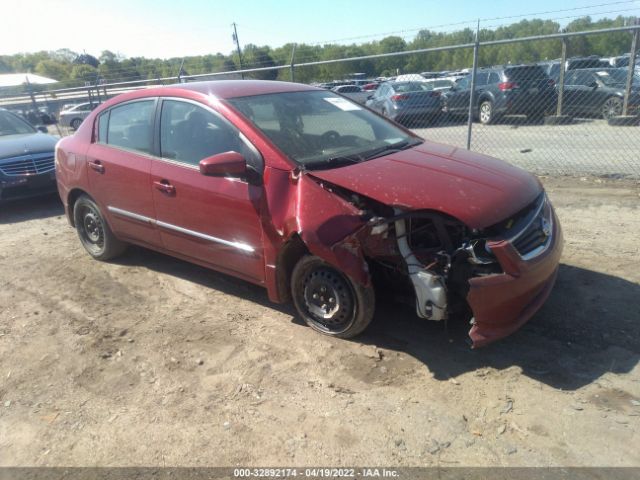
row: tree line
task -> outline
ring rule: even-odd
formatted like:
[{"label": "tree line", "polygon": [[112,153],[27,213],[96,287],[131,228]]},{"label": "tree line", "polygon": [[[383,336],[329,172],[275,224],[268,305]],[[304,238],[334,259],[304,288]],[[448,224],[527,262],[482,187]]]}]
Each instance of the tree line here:
[{"label": "tree line", "polygon": [[[243,68],[269,67],[289,64],[294,50],[294,43],[289,43],[277,48],[247,44],[242,48],[242,59],[235,53],[224,54],[220,53],[182,58],[159,59],[140,57],[123,57],[105,49],[98,57],[66,49],[0,56],[0,73],[28,72],[59,80],[52,88],[79,86],[98,81],[109,83],[123,81],[175,77],[181,72],[184,76],[216,72],[229,72]],[[306,83],[344,78],[349,73],[360,72],[372,77],[427,71],[451,70],[472,67],[473,49],[467,48],[421,54],[412,54],[295,68],[295,81]],[[469,28],[451,32],[439,32],[426,29],[419,31],[412,40],[408,41],[398,36],[388,36],[380,40],[350,45],[331,43],[321,45],[295,44],[295,64],[465,44],[474,42],[476,32]],[[531,19],[495,28],[486,28],[479,31],[480,41],[507,39],[538,35],[591,30],[629,25],[635,20],[631,17],[619,16],[613,19],[606,18],[594,21],[589,17],[576,19],[564,27],[552,20]],[[484,66],[513,63],[526,63],[561,57],[561,44],[560,40],[539,40],[484,47],[479,50],[479,65]],[[613,56],[629,52],[631,41],[629,31],[570,38],[568,45],[570,56],[596,55]],[[290,70],[284,69],[250,73],[249,78],[290,80]]]}]

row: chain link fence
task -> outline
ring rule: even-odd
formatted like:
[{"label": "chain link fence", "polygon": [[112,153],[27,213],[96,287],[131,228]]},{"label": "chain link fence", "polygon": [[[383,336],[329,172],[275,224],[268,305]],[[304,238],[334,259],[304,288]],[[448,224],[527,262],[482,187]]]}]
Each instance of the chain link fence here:
[{"label": "chain link fence", "polygon": [[[290,64],[228,72],[216,72],[185,77],[170,77],[26,92],[20,96],[0,97],[0,106],[17,109],[46,109],[62,121],[49,129],[62,135],[71,133],[87,112],[80,113],[77,120],[59,112],[65,104],[87,102],[94,104],[126,91],[183,81],[247,78],[268,71],[277,71],[279,79],[314,78],[322,66],[339,64],[343,72],[352,72],[365,61],[384,60],[390,66],[396,58],[409,56],[409,64],[438,64],[437,71],[407,73],[385,79],[361,78],[357,75],[327,82],[320,85],[376,111],[413,130],[426,139],[495,156],[539,174],[564,175],[593,175],[632,178],[640,178],[640,67],[636,57],[640,25],[600,30],[481,42],[477,38],[473,43],[315,62],[296,62],[294,49]],[[571,56],[572,47],[587,37],[628,34],[629,54],[610,58],[594,56],[577,58]],[[562,52],[557,59],[540,58],[541,52]],[[502,46],[517,44],[519,48],[506,51]]]}]

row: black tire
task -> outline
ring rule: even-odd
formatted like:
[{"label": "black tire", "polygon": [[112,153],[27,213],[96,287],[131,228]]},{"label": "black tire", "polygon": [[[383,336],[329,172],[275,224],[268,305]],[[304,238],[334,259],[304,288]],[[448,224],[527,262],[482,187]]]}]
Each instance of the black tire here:
[{"label": "black tire", "polygon": [[603,104],[601,109],[602,113],[602,118],[609,121],[609,118],[618,116],[622,115],[623,105],[623,100],[618,97],[609,97]]},{"label": "black tire", "polygon": [[486,125],[491,124],[495,122],[495,118],[496,116],[494,111],[493,104],[490,100],[484,100],[479,104],[478,114],[478,118],[481,124]]},{"label": "black tire", "polygon": [[83,119],[75,118],[70,122],[70,125],[73,130],[77,130],[81,124]]},{"label": "black tire", "polygon": [[372,320],[375,308],[375,294],[372,286],[366,287],[356,284],[347,276],[319,258],[314,256],[307,255],[302,258],[293,269],[291,280],[291,289],[295,308],[299,314],[311,328],[326,335],[342,338],[352,338],[365,330]]},{"label": "black tire", "polygon": [[81,195],[75,203],[73,212],[76,229],[82,245],[89,254],[95,259],[102,261],[106,261],[116,257],[123,253],[128,245],[115,237],[96,203],[88,195]]}]

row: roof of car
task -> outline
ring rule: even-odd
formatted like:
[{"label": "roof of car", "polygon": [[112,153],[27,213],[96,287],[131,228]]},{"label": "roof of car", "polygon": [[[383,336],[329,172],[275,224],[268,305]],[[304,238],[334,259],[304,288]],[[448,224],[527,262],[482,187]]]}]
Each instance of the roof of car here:
[{"label": "roof of car", "polygon": [[286,92],[312,90],[317,90],[319,88],[297,83],[275,81],[259,80],[214,80],[208,81],[184,83],[170,85],[164,88],[178,89],[194,91],[224,99],[229,98]]}]

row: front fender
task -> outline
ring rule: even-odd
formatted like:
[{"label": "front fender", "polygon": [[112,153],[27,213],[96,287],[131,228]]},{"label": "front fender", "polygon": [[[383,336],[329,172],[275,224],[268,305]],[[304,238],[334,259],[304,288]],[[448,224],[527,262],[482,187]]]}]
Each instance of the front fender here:
[{"label": "front fender", "polygon": [[355,282],[364,285],[370,285],[371,280],[368,267],[357,235],[367,226],[361,210],[341,197],[323,188],[321,181],[311,178],[308,174],[268,168],[265,174],[265,203],[263,210],[263,226],[265,234],[266,285],[271,299],[275,301],[282,301],[283,296],[278,287],[278,253],[290,239],[297,235],[304,243],[308,251],[347,275]]}]

